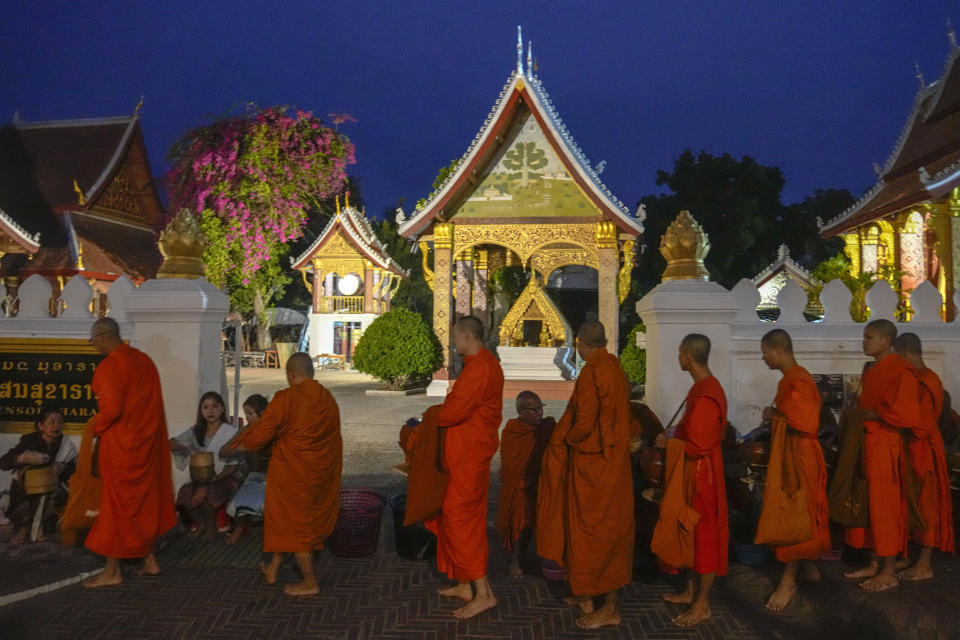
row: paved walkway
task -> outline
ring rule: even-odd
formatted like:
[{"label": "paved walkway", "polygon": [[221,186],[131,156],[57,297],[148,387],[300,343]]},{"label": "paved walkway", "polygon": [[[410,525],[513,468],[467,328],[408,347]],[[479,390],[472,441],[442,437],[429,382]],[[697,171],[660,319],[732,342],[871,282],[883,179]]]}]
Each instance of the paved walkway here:
[{"label": "paved walkway", "polygon": [[[785,614],[773,615],[761,607],[780,569],[775,566],[756,569],[732,563],[729,576],[718,581],[713,600],[714,618],[691,630],[676,629],[669,620],[680,608],[663,603],[660,596],[674,588],[671,579],[649,569],[639,571],[623,595],[623,626],[590,632],[576,628],[574,610],[562,604],[563,586],[534,576],[513,580],[506,576],[507,557],[491,542],[491,578],[500,606],[469,621],[457,621],[450,615],[455,605],[434,592],[447,581],[437,574],[432,562],[405,561],[396,555],[390,508],[384,514],[377,553],[361,558],[341,558],[323,550],[315,557],[322,593],[304,600],[285,597],[280,587],[264,585],[257,567],[260,557],[260,529],[255,529],[236,547],[217,542],[190,542],[175,533],[163,540],[158,555],[164,570],[158,578],[135,577],[129,565],[124,586],[91,592],[71,583],[100,565],[98,559],[82,549],[63,549],[53,542],[11,547],[9,528],[0,528],[0,640],[23,638],[251,638],[437,639],[452,638],[726,638],[947,638],[960,636],[960,560],[939,557],[936,580],[906,585],[884,594],[867,594],[841,578],[841,563],[824,563],[824,584],[805,586]],[[377,385],[358,373],[320,373],[340,403],[345,441],[345,488],[370,487],[386,495],[403,489],[403,478],[388,468],[401,457],[395,443],[399,422],[432,404],[432,399],[366,397],[362,391]],[[278,371],[244,373],[243,393],[272,392],[284,385]],[[290,562],[280,572],[280,583],[297,580]],[[531,572],[536,570],[536,558],[528,558]],[[495,471],[490,496],[496,497]]]}]

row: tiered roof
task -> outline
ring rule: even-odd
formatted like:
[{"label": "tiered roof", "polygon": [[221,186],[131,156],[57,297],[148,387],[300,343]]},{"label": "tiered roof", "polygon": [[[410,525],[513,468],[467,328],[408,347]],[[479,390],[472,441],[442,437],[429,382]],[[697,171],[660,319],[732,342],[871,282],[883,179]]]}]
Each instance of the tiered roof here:
[{"label": "tiered roof", "polygon": [[960,185],[960,62],[960,50],[951,31],[950,35],[951,49],[939,78],[929,85],[922,81],[907,121],[894,148],[883,167],[878,170],[879,180],[858,202],[838,216],[820,226],[821,236],[830,237],[845,232],[869,222],[918,204],[942,197]]},{"label": "tiered roof", "polygon": [[779,273],[784,272],[790,277],[800,284],[804,285],[819,282],[809,271],[793,260],[786,244],[781,244],[778,250],[777,259],[752,279],[753,284],[759,287],[763,285],[773,278]]},{"label": "tiered roof", "polygon": [[643,232],[642,218],[633,217],[625,205],[610,192],[564,125],[538,76],[533,71],[532,48],[528,48],[526,66],[522,57],[522,42],[518,32],[518,49],[517,68],[511,73],[489,114],[453,172],[399,228],[400,235],[413,238],[423,232],[434,219],[446,220],[451,212],[445,209],[458,203],[462,194],[473,187],[476,177],[486,166],[501,144],[521,106],[530,110],[554,151],[586,196],[600,211],[603,216],[614,223],[621,231],[637,235]]}]

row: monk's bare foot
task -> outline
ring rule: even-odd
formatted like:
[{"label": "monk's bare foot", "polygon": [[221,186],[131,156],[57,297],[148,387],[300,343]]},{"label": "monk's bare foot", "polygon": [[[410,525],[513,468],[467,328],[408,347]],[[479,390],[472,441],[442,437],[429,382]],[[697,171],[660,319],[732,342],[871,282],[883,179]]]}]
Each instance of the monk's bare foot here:
[{"label": "monk's bare foot", "polygon": [[905,569],[910,566],[910,562],[909,558],[905,557],[901,557],[896,560],[895,565],[895,570],[900,570]]},{"label": "monk's bare foot", "polygon": [[284,587],[284,593],[293,596],[307,596],[319,594],[319,588],[316,582],[312,580],[310,581],[306,580],[298,583],[289,584]]},{"label": "monk's bare foot", "polygon": [[231,545],[236,544],[245,534],[247,530],[245,526],[238,525],[231,533],[226,540],[226,544]]},{"label": "monk's bare foot", "polygon": [[775,612],[781,612],[788,604],[797,591],[796,583],[792,581],[781,581],[777,588],[768,599],[765,606],[769,610]]},{"label": "monk's bare foot", "polygon": [[144,558],[142,565],[135,570],[135,574],[138,576],[157,576],[161,574],[161,568],[155,557],[152,554]]},{"label": "monk's bare foot", "polygon": [[606,626],[615,626],[621,624],[621,618],[618,611],[603,607],[576,619],[577,626],[586,629],[594,629]]},{"label": "monk's bare foot", "polygon": [[693,594],[692,590],[688,589],[678,593],[669,593],[662,596],[663,600],[669,603],[680,604],[692,604],[693,600]]},{"label": "monk's bare foot", "polygon": [[468,619],[473,617],[484,611],[491,609],[497,605],[496,597],[490,596],[488,597],[479,597],[473,598],[464,606],[454,610],[453,615],[459,619]]},{"label": "monk's bare foot", "polygon": [[693,604],[687,611],[673,618],[673,622],[678,626],[683,627],[690,627],[710,618],[712,614],[711,610],[708,604]]},{"label": "monk's bare foot", "polygon": [[897,574],[897,578],[901,580],[912,581],[924,580],[933,578],[934,575],[931,567],[922,567],[917,564]]},{"label": "monk's bare foot", "polygon": [[562,601],[566,604],[579,607],[582,613],[587,614],[594,612],[594,602],[592,597],[586,596],[568,596]]},{"label": "monk's bare foot", "polygon": [[892,575],[884,573],[878,573],[878,574],[860,583],[859,586],[867,591],[874,592],[884,591],[895,587],[899,585],[897,578]]},{"label": "monk's bare foot", "polygon": [[509,577],[514,578],[524,578],[524,573],[518,564],[511,563],[508,572]]},{"label": "monk's bare foot", "polygon": [[[458,598],[468,603],[474,599],[472,589],[469,583],[458,583],[458,584],[445,588],[436,590],[440,596]],[[494,599],[494,605],[496,602]]]},{"label": "monk's bare foot", "polygon": [[879,564],[872,562],[861,569],[845,572],[843,576],[854,579],[863,578],[871,578],[877,575],[879,568]]},{"label": "monk's bare foot", "polygon": [[17,530],[13,536],[10,541],[11,544],[23,544],[28,541],[29,533],[26,528],[22,528]]},{"label": "monk's bare foot", "polygon": [[101,572],[84,580],[82,584],[84,588],[90,589],[117,585],[122,584],[123,580],[122,575],[109,575],[105,572]]},{"label": "monk's bare foot", "polygon": [[811,562],[812,563],[804,563],[798,572],[797,579],[808,582],[821,582],[821,575],[817,565]]},{"label": "monk's bare foot", "polygon": [[260,562],[260,568],[264,576],[266,583],[271,585],[276,583],[277,574],[279,567],[279,563],[272,561],[268,563],[266,562]]}]

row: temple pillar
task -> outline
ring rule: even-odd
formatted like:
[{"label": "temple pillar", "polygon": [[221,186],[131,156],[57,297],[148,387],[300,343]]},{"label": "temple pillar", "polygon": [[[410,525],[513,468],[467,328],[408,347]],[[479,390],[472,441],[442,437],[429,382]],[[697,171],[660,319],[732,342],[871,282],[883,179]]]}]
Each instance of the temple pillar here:
[{"label": "temple pillar", "polygon": [[473,252],[472,250],[463,252],[457,256],[455,261],[456,281],[456,316],[459,317],[471,314],[472,306],[473,270],[474,272],[473,259]]},{"label": "temple pillar", "polygon": [[918,212],[912,211],[902,216],[898,217],[896,230],[899,238],[899,248],[896,265],[897,269],[905,272],[901,277],[901,290],[905,292],[913,289],[925,279],[925,270],[923,250],[923,238],[922,234],[923,224],[922,218]]},{"label": "temple pillar", "polygon": [[843,251],[850,261],[849,274],[855,277],[859,275],[861,267],[861,253],[860,234],[856,231],[851,231],[840,236],[844,241],[844,246]]},{"label": "temple pillar", "polygon": [[[331,272],[324,277],[324,291],[325,297],[333,295],[337,295],[338,292],[334,290],[334,284],[335,274]],[[321,313],[326,312],[330,310],[331,312],[329,300],[321,299],[322,304]]]},{"label": "temple pillar", "polygon": [[375,313],[374,306],[374,272],[372,263],[368,261],[364,261],[364,313]]},{"label": "temple pillar", "polygon": [[618,338],[619,322],[619,304],[617,286],[617,277],[619,265],[619,256],[616,227],[612,222],[597,222],[596,241],[598,256],[598,319],[604,326],[608,343],[607,347],[609,352],[616,355],[619,348]]},{"label": "temple pillar", "polygon": [[442,347],[443,353],[443,361],[441,370],[434,374],[434,378],[446,379],[448,375],[448,371],[451,361],[452,316],[451,301],[451,276],[453,244],[453,225],[449,223],[435,223],[434,228],[434,235],[433,246],[434,251],[433,324],[434,331]]},{"label": "temple pillar", "polygon": [[313,259],[312,286],[312,301],[313,313],[321,313],[323,297],[324,278],[319,259]]},{"label": "temple pillar", "polygon": [[473,265],[473,279],[471,309],[471,314],[480,319],[484,327],[485,335],[490,338],[490,325],[488,291],[488,251],[484,249],[475,250]]},{"label": "temple pillar", "polygon": [[861,228],[860,235],[861,257],[860,273],[867,272],[877,272],[879,268],[878,257],[878,249],[879,235],[877,229],[871,225],[866,228]]},{"label": "temple pillar", "polygon": [[374,268],[373,279],[375,290],[374,309],[374,313],[381,314],[384,312],[383,296],[384,276],[384,272],[380,267]]}]

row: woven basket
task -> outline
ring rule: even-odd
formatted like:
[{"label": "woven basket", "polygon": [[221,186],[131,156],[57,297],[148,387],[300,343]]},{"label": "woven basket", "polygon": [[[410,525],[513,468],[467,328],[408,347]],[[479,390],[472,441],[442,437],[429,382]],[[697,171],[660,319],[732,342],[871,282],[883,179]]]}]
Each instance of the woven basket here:
[{"label": "woven basket", "polygon": [[382,513],[387,500],[376,492],[364,490],[343,490],[340,494],[340,510],[335,529],[327,541],[327,545],[331,552],[339,556],[358,557],[372,554],[377,550]]},{"label": "woven basket", "polygon": [[37,495],[50,493],[56,490],[57,484],[57,477],[52,466],[48,465],[28,468],[23,475],[23,482],[24,492],[29,495]]}]

